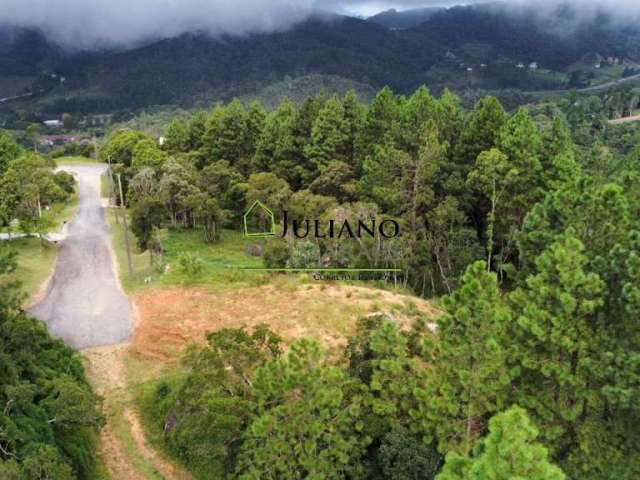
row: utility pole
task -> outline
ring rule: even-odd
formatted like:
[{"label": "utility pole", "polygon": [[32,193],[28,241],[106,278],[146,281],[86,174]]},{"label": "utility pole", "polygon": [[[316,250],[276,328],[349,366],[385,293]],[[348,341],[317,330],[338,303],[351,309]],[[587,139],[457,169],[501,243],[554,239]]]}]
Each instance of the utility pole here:
[{"label": "utility pole", "polygon": [[[110,155],[107,157],[108,161],[108,169],[110,189],[111,196],[111,200],[115,206],[117,201],[117,197],[115,187],[115,182],[112,169],[111,162],[111,157]],[[115,207],[114,213],[116,224],[120,224],[119,220],[118,211]]]},{"label": "utility pole", "polygon": [[[126,211],[123,211],[123,218],[124,236],[127,255],[128,266],[129,276],[133,276],[133,270],[131,254],[128,232],[128,228],[126,216]],[[125,208],[123,197],[123,193],[121,179],[121,175],[117,173],[118,180],[121,208]]]}]

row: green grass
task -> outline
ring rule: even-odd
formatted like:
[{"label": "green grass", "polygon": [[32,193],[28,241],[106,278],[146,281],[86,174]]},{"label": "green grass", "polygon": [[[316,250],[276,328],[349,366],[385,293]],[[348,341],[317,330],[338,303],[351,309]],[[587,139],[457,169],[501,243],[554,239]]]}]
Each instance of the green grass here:
[{"label": "green grass", "polygon": [[124,231],[124,227],[122,221],[122,210],[117,210],[111,208],[107,210],[107,219],[112,231],[112,242],[116,257],[119,269],[119,274],[123,288],[128,293],[144,285],[144,278],[150,275],[151,270],[149,252],[139,252],[136,246],[136,240],[133,234],[129,231],[129,238],[132,251],[132,255],[133,277],[128,274],[128,264]]},{"label": "green grass", "polygon": [[46,223],[52,227],[48,229],[52,232],[57,232],[61,230],[65,222],[69,222],[74,217],[77,212],[79,204],[79,195],[76,187],[74,192],[64,204],[54,204],[50,211],[43,211],[43,218]]},{"label": "green grass", "polygon": [[[150,287],[168,287],[180,285],[195,285],[216,288],[225,288],[229,286],[254,286],[264,283],[269,276],[256,273],[240,272],[237,267],[254,268],[263,267],[261,258],[248,256],[247,248],[258,241],[244,238],[240,232],[224,230],[221,241],[214,244],[205,244],[202,231],[186,230],[170,230],[164,243],[165,255],[161,258],[157,258],[152,266],[149,252],[140,252],[136,245],[136,238],[131,232],[129,236],[132,250],[133,277],[128,274],[127,260],[123,225],[115,223],[114,208],[108,214],[109,223],[112,228],[114,249],[118,260],[120,277],[124,289],[127,293]],[[201,271],[194,275],[188,274],[180,265],[179,259],[182,253],[189,253],[197,257],[202,265]],[[145,284],[144,279],[151,277],[151,283]]]},{"label": "green grass", "polygon": [[102,175],[100,181],[101,179],[101,196],[104,198],[110,198],[112,194],[112,184],[108,174],[106,170]]},{"label": "green grass", "polygon": [[68,156],[66,157],[60,157],[55,159],[57,166],[66,165],[93,165],[97,163],[95,159],[91,158],[83,157],[76,157]]},{"label": "green grass", "polygon": [[8,276],[7,281],[19,281],[21,284],[21,290],[25,295],[26,305],[30,304],[53,269],[56,259],[59,246],[36,238],[22,238],[4,242],[2,246],[15,249],[18,253],[17,261],[19,266],[14,273]]}]

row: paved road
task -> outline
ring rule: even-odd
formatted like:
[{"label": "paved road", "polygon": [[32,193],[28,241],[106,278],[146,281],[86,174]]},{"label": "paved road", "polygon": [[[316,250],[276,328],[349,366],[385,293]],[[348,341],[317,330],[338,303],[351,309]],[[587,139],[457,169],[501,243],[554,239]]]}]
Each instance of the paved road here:
[{"label": "paved road", "polygon": [[609,89],[609,88],[630,82],[640,80],[640,74],[636,74],[631,76],[607,82],[602,84],[576,89],[549,90],[543,91],[536,91],[522,92],[525,94],[535,95],[562,94],[566,94],[575,91],[579,93],[585,93],[592,92]]},{"label": "paved road", "polygon": [[129,339],[132,331],[131,309],[129,301],[119,286],[114,268],[110,229],[107,223],[100,196],[100,176],[105,166],[91,166],[71,166],[63,168],[74,174],[79,182],[80,202],[78,214],[69,224],[66,238],[62,241],[54,274],[45,298],[31,309],[30,313],[48,324],[50,332],[77,349],[120,343]]}]

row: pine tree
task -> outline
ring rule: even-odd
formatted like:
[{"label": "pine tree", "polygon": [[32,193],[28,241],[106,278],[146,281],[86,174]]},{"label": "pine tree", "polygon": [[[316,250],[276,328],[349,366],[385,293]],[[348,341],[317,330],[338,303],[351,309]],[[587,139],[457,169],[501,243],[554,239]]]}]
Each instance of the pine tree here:
[{"label": "pine tree", "polygon": [[374,147],[371,154],[364,159],[363,166],[363,174],[359,183],[359,190],[364,197],[370,199],[380,206],[383,211],[393,215],[400,215],[404,209],[404,204],[402,183],[403,177],[403,165],[409,165],[409,157],[407,153],[395,147],[391,137],[386,135],[384,141]]},{"label": "pine tree", "polygon": [[602,305],[603,282],[596,273],[587,273],[587,261],[582,244],[570,230],[552,244],[536,261],[536,274],[529,277],[524,287],[516,290],[509,297],[516,319],[510,327],[511,351],[509,359],[517,375],[514,400],[533,413],[537,422],[543,429],[543,436],[554,452],[561,452],[575,447],[576,432],[584,420],[591,392],[591,372],[589,365],[598,347],[599,337],[595,321],[597,308]]},{"label": "pine tree", "polygon": [[389,87],[384,87],[376,96],[366,114],[361,133],[356,142],[356,149],[358,157],[363,159],[372,154],[374,146],[379,144],[387,138],[391,139],[395,143],[399,143],[401,138],[402,120],[402,100],[397,96],[393,92]]},{"label": "pine tree", "polygon": [[304,150],[306,157],[315,167],[320,173],[332,161],[340,161],[348,164],[349,160],[350,147],[349,126],[346,121],[344,107],[341,101],[336,97],[332,97],[325,104],[318,114],[313,126],[311,134],[311,140]]},{"label": "pine tree", "polygon": [[[487,215],[486,240],[487,264],[491,269],[494,249],[496,230],[496,220],[501,220],[498,230],[502,240],[510,225],[504,223],[504,218],[509,218],[502,213],[507,209],[510,201],[508,194],[513,184],[517,178],[518,172],[510,163],[505,155],[496,148],[480,153],[477,159],[474,168],[469,174],[468,183],[471,187],[483,195],[489,204]],[[499,244],[504,243],[499,240]]]},{"label": "pine tree", "polygon": [[420,148],[418,152],[409,158],[409,162],[403,168],[405,200],[408,207],[408,217],[412,232],[417,232],[419,225],[423,226],[422,220],[428,208],[434,204],[437,178],[437,173],[446,157],[446,146],[440,142],[440,137],[436,125],[432,120],[423,125]]},{"label": "pine tree", "polygon": [[497,146],[498,142],[498,136],[507,119],[507,114],[497,98],[493,97],[486,97],[479,101],[465,123],[456,156],[460,158],[460,162],[470,168],[474,163],[481,152],[489,150]]},{"label": "pine tree", "polygon": [[274,172],[288,181],[301,177],[302,172],[295,162],[295,141],[293,133],[293,127],[296,111],[294,105],[288,100],[284,100],[275,111],[268,115],[263,131],[258,142],[252,164],[254,172]]},{"label": "pine tree", "polygon": [[442,473],[437,476],[435,480],[562,480],[566,478],[563,472],[549,460],[547,451],[541,444],[537,442],[538,430],[531,422],[524,409],[517,407],[513,407],[507,411],[499,414],[492,418],[489,425],[489,434],[479,444],[473,457],[467,458],[452,454],[448,457]]},{"label": "pine tree", "polygon": [[257,370],[253,383],[256,406],[256,418],[252,421],[244,435],[244,441],[238,459],[237,477],[244,480],[257,479],[321,478],[334,479],[359,477],[363,472],[362,457],[370,440],[359,432],[365,427],[362,421],[362,402],[357,382],[350,378],[342,368],[327,364],[326,356],[317,343],[306,340],[299,340],[292,347],[287,357],[270,362]]},{"label": "pine tree", "polygon": [[474,442],[484,431],[490,416],[501,410],[509,399],[510,376],[506,366],[506,352],[504,345],[505,330],[510,320],[510,313],[503,301],[495,274],[487,271],[485,262],[476,262],[469,267],[463,276],[460,287],[444,301],[446,312],[438,321],[438,340],[431,349],[432,354],[428,361],[434,365],[433,378],[428,386],[420,392],[423,404],[420,411],[424,421],[433,425],[441,452],[457,451],[465,453],[469,452]]},{"label": "pine tree", "polygon": [[425,124],[429,123],[437,125],[437,103],[426,86],[422,86],[403,104],[402,133],[402,146],[409,154],[416,155],[422,146]]}]

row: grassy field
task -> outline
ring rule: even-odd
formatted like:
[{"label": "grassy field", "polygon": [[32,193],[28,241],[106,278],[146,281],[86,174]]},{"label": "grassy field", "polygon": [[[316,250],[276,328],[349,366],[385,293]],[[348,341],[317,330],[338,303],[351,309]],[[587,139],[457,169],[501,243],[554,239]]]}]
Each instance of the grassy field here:
[{"label": "grassy field", "polygon": [[17,258],[18,266],[17,270],[6,279],[10,282],[17,281],[21,282],[21,290],[25,297],[25,304],[28,305],[34,301],[42,286],[52,271],[55,264],[58,250],[58,246],[49,242],[35,238],[22,238],[9,241],[3,242],[2,248],[9,248],[15,250],[18,254]]},{"label": "grassy field", "polygon": [[[19,281],[22,285],[21,289],[25,296],[25,302],[28,306],[36,299],[44,283],[53,270],[59,249],[59,245],[34,237],[29,238],[21,238],[3,242],[3,246],[13,249],[18,253],[18,267],[16,272],[10,276],[9,281]],[[43,211],[43,224],[47,226],[46,230],[53,232],[58,232],[62,229],[64,222],[70,221],[76,214],[78,207],[78,195],[77,190],[66,203],[56,204],[49,210]]]},{"label": "grassy field", "polygon": [[55,159],[57,166],[66,165],[92,165],[97,163],[95,159],[91,158],[83,157],[79,157],[65,156],[67,157],[62,157]]},{"label": "grassy field", "polygon": [[[116,223],[116,209],[108,209],[108,220],[113,232],[113,244],[117,259],[123,288],[129,293],[148,288],[179,286],[207,286],[213,288],[223,288],[231,284],[238,286],[254,286],[261,283],[266,275],[236,271],[236,267],[262,267],[262,259],[250,256],[246,253],[249,246],[256,241],[244,238],[241,233],[229,230],[224,231],[222,240],[215,244],[205,244],[201,231],[181,230],[169,231],[163,244],[166,252],[162,258],[156,258],[152,264],[149,252],[140,252],[136,245],[136,237],[129,231],[129,237],[132,253],[133,276],[128,275],[127,257],[123,223]],[[181,265],[181,257],[187,252],[196,258],[201,266],[200,272],[188,273]],[[117,214],[121,215],[122,211],[118,209]]]}]

